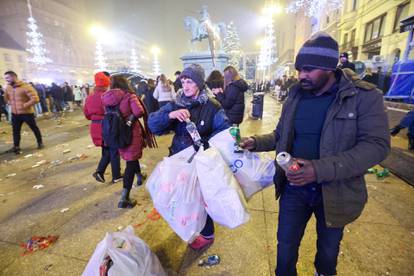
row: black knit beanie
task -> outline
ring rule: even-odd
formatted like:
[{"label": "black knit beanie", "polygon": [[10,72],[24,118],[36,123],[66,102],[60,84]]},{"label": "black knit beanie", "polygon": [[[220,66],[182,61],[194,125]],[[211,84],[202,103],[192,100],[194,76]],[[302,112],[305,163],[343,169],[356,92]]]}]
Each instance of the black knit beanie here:
[{"label": "black knit beanie", "polygon": [[295,66],[296,70],[300,70],[304,67],[308,67],[331,71],[334,71],[336,68],[339,60],[339,56],[338,43],[328,34],[323,32],[319,32],[314,34],[310,39],[306,41],[299,51],[296,57]]}]

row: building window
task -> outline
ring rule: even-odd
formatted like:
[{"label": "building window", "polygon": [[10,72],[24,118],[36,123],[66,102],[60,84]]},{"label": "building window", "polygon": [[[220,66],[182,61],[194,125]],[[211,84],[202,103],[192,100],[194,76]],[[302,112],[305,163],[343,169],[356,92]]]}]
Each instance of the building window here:
[{"label": "building window", "polygon": [[343,44],[346,44],[348,41],[348,33],[345,33],[344,36],[343,40]]},{"label": "building window", "polygon": [[386,14],[383,15],[371,21],[366,24],[365,33],[364,42],[366,42],[377,39],[377,38],[382,37],[384,29],[384,21]]},{"label": "building window", "polygon": [[353,46],[354,46],[356,37],[356,29],[353,29],[351,32],[350,44]]},{"label": "building window", "polygon": [[394,31],[398,31],[400,23],[400,21],[408,16],[409,4],[411,2],[406,2],[404,3],[399,5],[397,8],[394,24],[394,28],[393,29]]},{"label": "building window", "polygon": [[4,53],[4,61],[7,62],[11,62],[11,57],[8,53]]},{"label": "building window", "polygon": [[355,11],[357,7],[357,0],[352,0],[352,11]]}]

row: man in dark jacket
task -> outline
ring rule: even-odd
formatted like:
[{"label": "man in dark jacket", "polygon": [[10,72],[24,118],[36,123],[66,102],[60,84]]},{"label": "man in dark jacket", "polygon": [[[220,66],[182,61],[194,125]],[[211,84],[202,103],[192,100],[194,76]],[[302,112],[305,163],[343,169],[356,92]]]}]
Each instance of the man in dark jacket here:
[{"label": "man in dark jacket", "polygon": [[349,69],[336,69],[338,58],[338,43],[326,33],[317,33],[301,47],[296,58],[295,66],[299,73],[299,83],[291,88],[275,131],[270,134],[245,139],[241,146],[256,151],[265,151],[288,152],[296,159],[300,166],[298,170],[285,173],[281,167],[277,166],[275,177],[276,197],[280,199],[279,204],[278,243],[276,275],[286,276],[297,275],[296,266],[299,246],[310,217],[315,213],[317,236],[317,252],[315,260],[316,275],[335,275],[340,243],[342,239],[344,226],[359,217],[367,200],[367,191],[364,179],[365,171],[385,159],[390,149],[390,136],[388,132],[388,122],[381,93],[371,84],[362,81]]},{"label": "man in dark jacket", "polygon": [[65,106],[69,108],[69,111],[73,111],[73,91],[71,87],[67,82],[64,82],[63,89],[64,98],[64,102]]},{"label": "man in dark jacket", "polygon": [[350,69],[355,72],[355,64],[349,61],[349,56],[347,52],[342,52],[340,56],[340,65],[338,66],[340,69],[344,69],[346,68]]},{"label": "man in dark jacket", "polygon": [[55,111],[55,116],[57,120],[58,118],[58,122],[60,122],[60,117],[62,114],[63,110],[63,106],[62,106],[64,99],[64,93],[62,88],[55,83],[53,82],[51,85],[50,92],[53,102],[53,107]]}]

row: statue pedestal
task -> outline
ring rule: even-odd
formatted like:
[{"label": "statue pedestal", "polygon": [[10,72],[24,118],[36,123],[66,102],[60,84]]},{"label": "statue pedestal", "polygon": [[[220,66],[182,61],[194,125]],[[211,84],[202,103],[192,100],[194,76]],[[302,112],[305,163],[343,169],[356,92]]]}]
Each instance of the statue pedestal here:
[{"label": "statue pedestal", "polygon": [[210,51],[205,51],[203,52],[194,52],[186,54],[180,58],[182,60],[184,68],[188,67],[192,64],[199,64],[205,71],[205,75],[207,79],[212,70],[218,70],[223,73],[224,68],[228,65],[229,56],[223,51],[217,51],[215,54],[215,67],[213,64]]}]

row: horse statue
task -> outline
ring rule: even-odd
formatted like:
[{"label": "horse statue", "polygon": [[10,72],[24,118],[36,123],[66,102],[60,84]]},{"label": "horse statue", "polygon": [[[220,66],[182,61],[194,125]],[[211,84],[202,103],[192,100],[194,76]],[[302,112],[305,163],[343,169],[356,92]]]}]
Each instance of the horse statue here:
[{"label": "horse statue", "polygon": [[184,18],[184,25],[186,29],[191,32],[191,42],[193,43],[197,41],[201,42],[204,39],[208,39],[209,43],[210,50],[212,54],[213,63],[214,65],[214,53],[217,46],[215,45],[219,43],[218,48],[221,48],[221,37],[224,37],[226,30],[226,24],[221,22],[214,25],[211,21],[209,15],[207,11],[207,6],[203,6],[201,12],[201,19],[199,20],[193,17],[188,16]]}]

